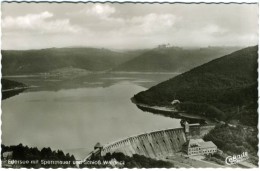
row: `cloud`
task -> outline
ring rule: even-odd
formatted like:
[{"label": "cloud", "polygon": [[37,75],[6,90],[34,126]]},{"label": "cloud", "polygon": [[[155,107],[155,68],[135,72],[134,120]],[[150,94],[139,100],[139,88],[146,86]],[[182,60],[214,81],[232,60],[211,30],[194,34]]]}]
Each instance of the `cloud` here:
[{"label": "cloud", "polygon": [[219,26],[215,24],[211,24],[209,25],[208,25],[201,30],[203,32],[206,34],[212,35],[214,36],[218,36],[223,35],[228,32],[228,30],[220,27],[221,26]]},{"label": "cloud", "polygon": [[81,15],[84,14],[87,18],[89,22],[93,23],[88,25],[90,27],[94,25],[99,28],[96,29],[105,28],[110,28],[110,29],[114,28],[114,31],[125,31],[128,33],[135,34],[135,32],[138,36],[140,33],[143,34],[150,34],[155,33],[166,30],[172,27],[175,23],[181,17],[176,17],[175,15],[166,13],[162,14],[153,13],[149,13],[144,15],[128,17],[124,16],[125,17],[118,15],[121,11],[117,11],[116,8],[111,6],[107,4],[94,4],[96,5],[89,6],[86,8],[76,13]]},{"label": "cloud", "polygon": [[24,30],[35,31],[43,33],[49,33],[66,32],[70,32],[75,33],[81,30],[82,29],[78,26],[71,25],[69,19],[60,19],[52,20],[54,15],[51,13],[47,11],[37,14],[29,14],[22,16],[16,17],[6,16],[2,21],[2,27],[3,29],[12,30]]},{"label": "cloud", "polygon": [[116,12],[116,9],[115,8],[110,6],[111,5],[103,4],[96,4],[92,6],[92,7],[84,9],[85,10],[80,11],[80,13],[85,13],[87,15],[96,16],[102,18],[106,18],[110,16],[112,14]]},{"label": "cloud", "polygon": [[78,45],[83,46],[92,46],[114,48],[150,48],[162,43],[170,43],[177,46],[206,46],[211,45],[215,46],[230,45],[234,46],[239,45],[250,45],[258,43],[258,17],[257,13],[258,9],[258,5],[208,5],[204,4],[198,5],[189,5],[177,4],[171,5],[151,4],[124,4],[108,3],[104,4],[100,3],[76,4],[71,4],[26,4],[22,5],[4,4],[2,8],[2,43],[4,48],[12,49],[15,47],[27,48],[22,46],[35,47],[59,46],[57,47]]},{"label": "cloud", "polygon": [[156,33],[167,30],[173,28],[174,25],[177,20],[177,17],[171,14],[159,14],[151,13],[144,16],[134,17],[131,19],[130,19],[128,23],[129,23],[131,27],[128,29],[135,31],[136,33],[149,34]]},{"label": "cloud", "polygon": [[158,33],[169,30],[169,29],[173,29],[174,24],[182,18],[169,13],[150,13],[142,15],[136,16],[135,15],[131,16],[119,15],[123,12],[107,4],[97,4],[85,7],[84,9],[77,12],[70,12],[66,13],[68,16],[73,17],[76,21],[78,18],[82,18],[81,22],[88,30],[93,32],[93,34],[108,33],[106,32],[112,33],[116,35],[123,35],[127,34],[139,36],[142,35],[149,35]]}]

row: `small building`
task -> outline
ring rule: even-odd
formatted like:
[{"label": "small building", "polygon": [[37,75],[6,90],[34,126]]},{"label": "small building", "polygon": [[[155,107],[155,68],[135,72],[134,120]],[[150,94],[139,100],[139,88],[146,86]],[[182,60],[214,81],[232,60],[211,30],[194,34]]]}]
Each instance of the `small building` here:
[{"label": "small building", "polygon": [[15,165],[13,164],[8,163],[8,160],[13,159],[13,151],[5,151],[7,152],[3,152],[2,157],[3,158],[2,163],[2,167],[5,168],[15,168]]},{"label": "small building", "polygon": [[102,147],[100,143],[99,142],[94,146],[94,150],[98,149],[102,149]]},{"label": "small building", "polygon": [[164,44],[158,45],[158,48],[161,49],[169,48],[170,46],[170,44],[168,43],[166,44]]},{"label": "small building", "polygon": [[171,103],[172,105],[179,104],[181,102],[178,100],[173,100]]},{"label": "small building", "polygon": [[13,151],[6,151],[8,152],[4,152],[2,155],[4,160],[12,159],[13,155]]},{"label": "small building", "polygon": [[209,141],[205,142],[204,140],[200,139],[190,139],[189,141],[188,139],[186,146],[184,150],[188,155],[198,155],[213,154],[217,152],[217,146],[211,141]]},{"label": "small building", "polygon": [[218,122],[223,125],[226,123],[223,121]]},{"label": "small building", "polygon": [[94,150],[92,155],[96,157],[101,157],[101,152],[103,148],[103,147],[99,142],[94,146]]}]

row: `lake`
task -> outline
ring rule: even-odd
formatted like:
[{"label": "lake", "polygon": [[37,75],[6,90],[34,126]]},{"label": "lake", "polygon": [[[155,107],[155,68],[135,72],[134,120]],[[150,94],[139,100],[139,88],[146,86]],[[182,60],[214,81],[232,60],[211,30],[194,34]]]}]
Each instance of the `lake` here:
[{"label": "lake", "polygon": [[60,149],[66,152],[72,153],[77,159],[81,159],[89,153],[97,142],[104,144],[126,137],[133,135],[160,129],[180,127],[180,119],[173,119],[141,111],[131,102],[130,98],[135,94],[174,76],[174,74],[92,74],[80,78],[67,80],[61,80],[58,78],[40,78],[38,77],[12,78],[12,80],[19,81],[35,87],[17,95],[2,101],[2,143],[6,145],[16,145],[21,143],[30,147],[50,147],[55,150]]}]

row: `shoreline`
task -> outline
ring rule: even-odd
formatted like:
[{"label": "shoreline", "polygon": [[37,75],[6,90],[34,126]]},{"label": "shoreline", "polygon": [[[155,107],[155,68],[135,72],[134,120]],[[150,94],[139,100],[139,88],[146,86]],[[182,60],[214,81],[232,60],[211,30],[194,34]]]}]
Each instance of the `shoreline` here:
[{"label": "shoreline", "polygon": [[179,111],[174,108],[164,107],[156,106],[152,106],[140,103],[138,103],[132,96],[131,101],[131,102],[135,104],[138,108],[146,112],[150,112],[150,113],[162,115],[168,117],[180,119],[188,119],[195,120],[204,121],[208,123],[214,123],[210,119],[196,115],[192,114],[189,114],[183,111]]},{"label": "shoreline", "polygon": [[3,94],[5,92],[10,92],[15,91],[28,89],[33,87],[27,86],[25,87],[17,87],[9,89],[6,89],[2,90]]}]

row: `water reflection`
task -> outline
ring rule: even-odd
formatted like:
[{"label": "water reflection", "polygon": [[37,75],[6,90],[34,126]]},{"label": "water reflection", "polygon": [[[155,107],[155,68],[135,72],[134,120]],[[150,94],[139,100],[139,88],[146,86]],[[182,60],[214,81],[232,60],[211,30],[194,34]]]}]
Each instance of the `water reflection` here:
[{"label": "water reflection", "polygon": [[[104,143],[113,141],[123,137],[159,129],[180,127],[180,119],[171,119],[157,115],[153,115],[141,111],[129,100],[133,95],[147,89],[133,81],[144,80],[136,77],[129,79],[100,79],[106,77],[100,75],[98,78],[90,76],[73,80],[65,80],[53,83],[52,81],[36,81],[34,77],[22,82],[28,85],[40,86],[8,99],[2,101],[2,143],[6,145],[13,145],[21,143],[31,146],[44,147],[50,147],[54,149],[61,149],[67,152],[71,152],[78,158],[84,157],[93,147],[97,141]],[[145,78],[145,80],[153,80]]]},{"label": "water reflection", "polygon": [[21,82],[29,86],[35,86],[27,91],[56,91],[64,89],[70,89],[86,87],[101,87],[105,88],[116,84],[121,81],[128,81],[146,88],[148,88],[177,75],[176,73],[168,74],[155,73],[153,74],[145,74],[137,73],[133,74],[129,73],[128,74],[124,73],[94,73],[83,76],[81,76],[74,78],[66,78],[66,79],[58,77],[43,77],[38,75],[27,77],[5,77],[15,81]]}]

